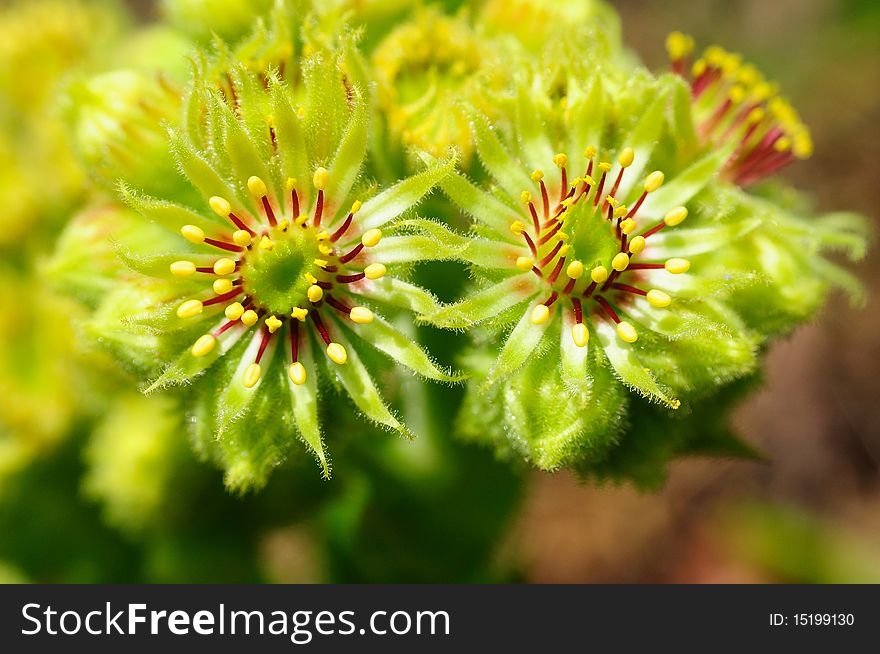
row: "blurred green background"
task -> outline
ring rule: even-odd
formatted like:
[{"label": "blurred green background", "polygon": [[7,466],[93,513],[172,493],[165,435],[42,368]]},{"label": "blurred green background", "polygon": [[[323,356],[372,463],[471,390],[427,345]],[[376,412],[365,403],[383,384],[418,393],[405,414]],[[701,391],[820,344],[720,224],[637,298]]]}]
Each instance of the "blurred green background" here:
[{"label": "blurred green background", "polygon": [[[772,348],[764,386],[735,413],[734,423],[745,439],[766,454],[766,462],[698,459],[673,463],[667,484],[656,493],[580,484],[572,475],[528,473],[493,462],[491,453],[449,441],[449,419],[439,407],[423,421],[434,424],[433,434],[415,447],[380,445],[374,436],[337,453],[337,473],[331,482],[321,482],[309,460],[279,470],[263,492],[241,498],[225,494],[220,473],[193,460],[182,425],[171,422],[140,434],[130,424],[155,426],[161,415],[134,394],[104,405],[100,398],[124,382],[106,368],[75,365],[66,318],[76,309],[46,296],[35,282],[55,226],[74,203],[81,178],[56,172],[39,201],[39,224],[3,224],[0,297],[21,309],[0,322],[0,580],[50,582],[326,581],[733,582],[880,582],[880,329],[880,308],[875,300],[858,312],[836,296],[818,320]],[[880,5],[869,0],[687,1],[639,2],[612,2],[621,15],[624,39],[655,71],[665,67],[664,36],[673,29],[692,33],[699,44],[720,43],[745,55],[781,84],[814,133],[816,155],[784,170],[784,177],[813,196],[817,211],[856,210],[878,222],[876,181],[880,175]],[[19,201],[22,176],[46,176],[44,160],[63,165],[65,144],[39,116],[43,102],[36,82],[22,109],[5,97],[0,110],[8,135],[0,144],[0,197],[7,208]],[[880,289],[880,263],[871,256],[857,271],[874,299]],[[62,59],[88,55],[92,34],[83,43],[43,45]],[[19,65],[44,51],[17,53],[7,44],[0,66]],[[152,2],[130,2],[137,21],[150,22],[156,15]],[[96,406],[81,406],[73,388],[90,388]],[[51,192],[63,183],[73,189],[58,201]],[[435,447],[445,464],[431,467]]]}]

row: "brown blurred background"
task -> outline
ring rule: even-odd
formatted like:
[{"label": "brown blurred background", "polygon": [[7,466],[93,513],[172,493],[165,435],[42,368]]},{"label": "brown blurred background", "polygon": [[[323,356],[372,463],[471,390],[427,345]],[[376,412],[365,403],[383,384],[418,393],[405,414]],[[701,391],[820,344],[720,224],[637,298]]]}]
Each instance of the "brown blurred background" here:
[{"label": "brown blurred background", "polygon": [[[671,466],[667,487],[655,494],[642,494],[628,487],[593,487],[580,485],[569,474],[535,475],[525,508],[510,539],[510,548],[526,560],[530,582],[682,582],[877,581],[880,568],[880,379],[876,376],[880,350],[880,261],[873,250],[856,271],[869,288],[868,306],[857,311],[837,294],[817,320],[771,348],[765,386],[735,414],[735,424],[743,436],[769,456],[769,463],[709,460],[681,461]],[[699,48],[717,42],[755,62],[769,78],[776,78],[812,129],[816,144],[814,156],[785,170],[787,179],[813,196],[817,211],[853,210],[865,213],[877,226],[880,161],[880,3],[826,0],[656,1],[619,0],[612,3],[621,13],[624,39],[655,71],[665,66],[664,36],[675,29],[693,34]]]}]

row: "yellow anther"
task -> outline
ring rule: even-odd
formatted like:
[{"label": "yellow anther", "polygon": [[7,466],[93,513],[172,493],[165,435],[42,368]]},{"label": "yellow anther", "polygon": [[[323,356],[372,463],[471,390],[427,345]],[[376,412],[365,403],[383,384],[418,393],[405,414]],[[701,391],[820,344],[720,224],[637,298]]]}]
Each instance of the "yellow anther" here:
[{"label": "yellow anther", "polygon": [[543,304],[537,304],[532,310],[530,318],[532,324],[538,325],[546,323],[549,318],[550,312],[549,307]]},{"label": "yellow anther", "polygon": [[530,192],[528,191],[523,191],[521,195],[521,200],[523,204],[527,204],[531,202],[532,197]]},{"label": "yellow anther", "polygon": [[311,284],[316,284],[318,280],[317,279],[314,275],[308,272],[306,272],[303,276],[305,280]]},{"label": "yellow anther", "polygon": [[583,182],[587,185],[591,187],[595,185],[595,181],[591,176],[587,175],[583,178]]},{"label": "yellow anther", "polygon": [[626,253],[620,252],[613,257],[611,265],[613,269],[619,272],[624,270],[628,267],[629,263],[629,257]]},{"label": "yellow anther", "polygon": [[568,265],[566,269],[566,275],[571,279],[579,279],[583,275],[584,271],[584,267],[582,262],[575,260]]},{"label": "yellow anther", "polygon": [[627,215],[629,210],[626,205],[621,205],[616,207],[612,215],[616,218],[621,218]]},{"label": "yellow anther", "polygon": [[566,166],[568,162],[568,158],[566,154],[562,153],[558,153],[553,157],[553,161],[555,165],[561,168]]},{"label": "yellow anther", "polygon": [[597,153],[597,152],[596,148],[592,146],[588,146],[585,150],[584,152],[584,156],[588,159],[592,159]]},{"label": "yellow anther", "polygon": [[714,66],[719,66],[727,53],[725,49],[717,45],[713,45],[706,48],[704,52],[704,56],[708,63]]},{"label": "yellow anther", "polygon": [[688,260],[681,258],[671,258],[666,261],[664,265],[666,271],[672,274],[682,274],[687,272],[690,267],[690,263]]},{"label": "yellow anther", "polygon": [[589,338],[589,331],[585,324],[581,323],[577,323],[572,328],[572,339],[576,346],[582,348],[588,344]]},{"label": "yellow anther", "polygon": [[381,230],[377,228],[374,228],[369,230],[363,234],[361,240],[362,244],[366,247],[374,247],[380,242],[382,238],[382,234]]},{"label": "yellow anther", "polygon": [[226,318],[230,320],[235,321],[242,317],[243,312],[244,314],[244,309],[243,305],[239,302],[234,302],[226,307],[224,311]]},{"label": "yellow anther", "polygon": [[286,218],[279,221],[278,228],[282,231],[286,231],[290,226],[290,221]]},{"label": "yellow anther", "polygon": [[308,314],[308,310],[300,307],[295,307],[291,313],[291,317],[300,321],[303,322],[306,318]]},{"label": "yellow anther", "polygon": [[792,144],[791,139],[787,137],[781,137],[775,141],[773,145],[774,149],[778,152],[784,152],[790,149]]},{"label": "yellow anther", "polygon": [[368,308],[360,306],[354,306],[351,310],[349,315],[352,321],[358,324],[368,324],[372,322],[374,318],[373,312]]},{"label": "yellow anther", "polygon": [[313,264],[318,267],[321,268],[326,268],[329,264],[329,262],[325,260],[317,258],[313,260]]},{"label": "yellow anther", "polygon": [[686,57],[692,52],[694,43],[691,36],[676,31],[667,35],[665,43],[667,52],[671,61],[678,61]]},{"label": "yellow anther", "polygon": [[672,209],[666,213],[663,220],[666,225],[672,227],[679,225],[687,218],[688,214],[687,208],[683,206],[679,206]]},{"label": "yellow anther", "polygon": [[754,124],[758,123],[763,120],[766,114],[765,110],[761,107],[757,107],[752,109],[747,116],[747,122],[750,124]]},{"label": "yellow anther", "polygon": [[295,362],[290,364],[288,371],[288,376],[293,383],[297,385],[302,385],[306,382],[307,376],[306,370],[301,362]]},{"label": "yellow anther", "polygon": [[322,243],[318,245],[318,249],[321,254],[325,256],[326,256],[330,255],[333,251],[333,247],[329,246]]},{"label": "yellow anther", "polygon": [[534,260],[530,257],[525,256],[521,256],[516,259],[516,266],[519,270],[526,271],[531,270],[534,265]]},{"label": "yellow anther", "polygon": [[209,204],[212,210],[219,216],[225,218],[231,213],[231,205],[227,200],[219,196],[212,196],[209,200]]},{"label": "yellow anther", "polygon": [[[575,201],[576,200],[572,197],[568,198],[566,198],[560,203],[564,208],[568,209]],[[576,180],[573,184],[575,187],[577,184]]]},{"label": "yellow anther", "polygon": [[627,147],[623,149],[618,158],[619,163],[623,168],[627,168],[633,163],[634,159],[634,152],[631,147]]},{"label": "yellow anther", "polygon": [[241,322],[249,327],[254,325],[258,321],[259,317],[255,310],[249,309],[244,312],[241,317]]},{"label": "yellow anther", "polygon": [[276,120],[274,115],[270,114],[266,116],[266,120],[267,126],[274,129],[276,126]]},{"label": "yellow anther", "polygon": [[813,144],[812,139],[809,133],[806,129],[804,129],[794,137],[792,151],[795,156],[800,159],[805,159],[810,157],[813,152]]},{"label": "yellow anther", "polygon": [[628,249],[631,254],[636,255],[642,252],[645,248],[646,244],[646,239],[640,235],[636,236],[630,241]]},{"label": "yellow anther", "polygon": [[192,299],[184,302],[177,308],[177,316],[181,318],[190,318],[201,314],[203,309],[203,304],[201,301]]},{"label": "yellow anther", "polygon": [[664,292],[656,289],[652,289],[647,292],[646,299],[653,307],[662,308],[669,306],[671,303],[671,297]]},{"label": "yellow anther", "polygon": [[252,237],[248,231],[244,230],[237,230],[232,234],[233,242],[237,245],[244,247],[249,246],[252,242]]},{"label": "yellow anther", "polygon": [[513,233],[517,235],[521,235],[525,230],[525,226],[523,222],[517,220],[511,224],[510,228]]},{"label": "yellow anther", "polygon": [[313,184],[316,189],[321,190],[325,189],[329,181],[329,173],[324,167],[320,167],[315,170],[313,177]]},{"label": "yellow anther", "polygon": [[617,324],[617,333],[620,339],[628,343],[635,343],[638,339],[638,334],[634,327],[628,321],[622,321]]},{"label": "yellow anther", "polygon": [[256,363],[252,363],[246,368],[242,378],[242,383],[245,388],[252,388],[259,382],[261,375],[261,366]]},{"label": "yellow anther", "polygon": [[568,243],[570,239],[571,238],[569,234],[563,231],[561,231],[556,234],[556,238],[564,243]]},{"label": "yellow anther", "polygon": [[267,235],[263,235],[260,241],[259,247],[263,250],[268,251],[274,249],[274,243]]},{"label": "yellow anther", "polygon": [[609,272],[604,266],[600,265],[593,268],[590,274],[592,281],[598,284],[606,281],[609,276]]},{"label": "yellow anther", "polygon": [[369,264],[364,270],[366,277],[371,280],[376,280],[382,278],[386,273],[386,268],[383,264],[376,263],[372,264]]},{"label": "yellow anther", "polygon": [[214,293],[218,295],[222,295],[230,292],[233,288],[233,283],[231,279],[226,278],[222,278],[214,281],[212,287]]},{"label": "yellow anther", "polygon": [[265,319],[265,324],[270,333],[275,333],[283,324],[281,320],[274,315],[271,315]]},{"label": "yellow anther", "polygon": [[317,241],[325,241],[329,239],[330,237],[330,233],[325,230],[323,230],[318,233],[315,237]]},{"label": "yellow anther", "polygon": [[247,185],[248,189],[253,196],[257,198],[261,198],[267,195],[267,187],[264,181],[259,176],[251,176],[247,181]]},{"label": "yellow anther", "polygon": [[362,202],[359,200],[355,200],[352,205],[349,212],[353,215],[358,213],[362,206]]},{"label": "yellow anther", "polygon": [[203,243],[205,239],[205,232],[200,228],[193,225],[184,225],[180,231],[184,238],[192,243],[196,244]]},{"label": "yellow anther", "polygon": [[558,255],[562,257],[563,256],[567,255],[571,248],[571,246],[567,244],[561,246],[559,250]]},{"label": "yellow anther", "polygon": [[307,292],[307,296],[310,302],[315,303],[320,302],[323,297],[324,293],[323,289],[319,285],[314,284],[308,288]]},{"label": "yellow anther", "polygon": [[601,171],[606,172],[610,171],[613,165],[609,162],[600,162],[596,165]]},{"label": "yellow anther", "polygon": [[706,70],[707,66],[706,61],[702,59],[699,59],[694,62],[691,71],[693,77],[698,77],[702,75]]},{"label": "yellow anther", "polygon": [[191,354],[196,357],[201,357],[205,356],[213,350],[216,340],[214,336],[209,334],[205,334],[197,339],[191,349]]},{"label": "yellow anther", "polygon": [[648,175],[644,183],[644,190],[648,192],[653,192],[660,188],[665,179],[664,173],[660,171],[654,171]]},{"label": "yellow anther", "polygon": [[308,220],[308,216],[305,214],[301,214],[295,218],[294,221],[295,224],[301,226],[305,224]]},{"label": "yellow anther", "polygon": [[534,171],[533,171],[531,175],[531,179],[536,182],[537,182],[543,179],[544,175],[543,171],[539,169]]},{"label": "yellow anther", "polygon": [[327,347],[326,351],[329,358],[335,363],[339,365],[345,364],[347,360],[347,350],[340,344],[332,341]]},{"label": "yellow anther", "polygon": [[730,101],[735,104],[739,104],[745,99],[746,93],[745,89],[741,86],[737,84],[732,87],[731,88],[728,94]]},{"label": "yellow anther", "polygon": [[636,221],[631,218],[627,218],[620,223],[620,228],[623,233],[628,235],[636,229],[637,225]]},{"label": "yellow anther", "polygon": [[221,258],[214,263],[213,268],[214,273],[218,275],[228,275],[235,271],[236,262],[229,258]]},{"label": "yellow anther", "polygon": [[191,275],[195,273],[196,267],[193,262],[183,260],[171,263],[169,267],[170,271],[174,276],[183,277]]},{"label": "yellow anther", "polygon": [[616,207],[619,205],[619,201],[615,199],[611,194],[606,195],[605,201],[612,207]]}]

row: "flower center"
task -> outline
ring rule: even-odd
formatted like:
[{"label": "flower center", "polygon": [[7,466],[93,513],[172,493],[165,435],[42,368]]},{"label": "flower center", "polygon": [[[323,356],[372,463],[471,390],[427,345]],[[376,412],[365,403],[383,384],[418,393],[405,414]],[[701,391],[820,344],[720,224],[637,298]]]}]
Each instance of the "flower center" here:
[{"label": "flower center", "polygon": [[288,313],[292,308],[306,304],[308,290],[311,284],[307,275],[315,276],[318,271],[315,261],[319,256],[317,231],[311,226],[302,229],[276,229],[247,253],[241,271],[242,284],[245,294],[252,297],[255,305],[272,313]]}]

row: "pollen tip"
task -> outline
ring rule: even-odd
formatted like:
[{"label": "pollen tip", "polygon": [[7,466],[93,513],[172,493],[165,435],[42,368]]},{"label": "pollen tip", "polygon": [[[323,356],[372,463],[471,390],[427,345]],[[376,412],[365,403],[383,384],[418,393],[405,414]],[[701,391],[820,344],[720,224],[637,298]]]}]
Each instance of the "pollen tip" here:
[{"label": "pollen tip", "polygon": [[361,240],[362,244],[366,247],[373,247],[377,245],[381,240],[383,236],[381,230],[377,228],[374,228],[369,230],[363,234]]},{"label": "pollen tip", "polygon": [[267,235],[263,235],[260,241],[259,247],[263,250],[268,251],[274,249],[274,243]]},{"label": "pollen tip", "polygon": [[645,249],[646,245],[646,240],[644,236],[639,235],[635,237],[630,241],[629,246],[629,252],[634,255],[641,253]]},{"label": "pollen tip", "polygon": [[301,214],[294,219],[294,223],[300,226],[304,225],[308,220],[308,216],[305,214]]},{"label": "pollen tip", "polygon": [[234,302],[227,306],[224,311],[226,318],[233,321],[237,320],[242,317],[243,312],[244,314],[244,309],[243,305],[239,302]]},{"label": "pollen tip", "polygon": [[306,382],[307,376],[306,370],[302,363],[297,361],[290,364],[288,371],[288,376],[293,383],[297,385],[302,385]]},{"label": "pollen tip", "polygon": [[625,234],[628,235],[636,229],[637,225],[636,221],[631,218],[627,218],[621,222],[620,227],[621,231]]},{"label": "pollen tip", "polygon": [[333,251],[333,248],[322,243],[318,244],[318,249],[321,254],[325,256],[329,256]]},{"label": "pollen tip", "polygon": [[237,230],[232,234],[233,242],[237,245],[241,247],[246,247],[251,244],[253,239],[251,235],[248,231],[244,230]]},{"label": "pollen tip", "polygon": [[182,260],[180,261],[176,261],[170,264],[169,269],[172,275],[180,277],[190,276],[195,273],[196,267],[194,263],[190,261]]},{"label": "pollen tip", "polygon": [[267,187],[264,181],[258,176],[251,176],[247,181],[247,186],[250,193],[257,198],[261,198],[267,195]]},{"label": "pollen tip", "polygon": [[203,303],[198,300],[192,299],[184,302],[177,308],[177,316],[181,318],[189,318],[194,317],[202,313],[203,307]]},{"label": "pollen tip", "polygon": [[635,343],[638,339],[638,334],[633,325],[626,321],[620,321],[617,325],[617,333],[620,339],[627,343]]},{"label": "pollen tip", "polygon": [[665,214],[664,219],[664,223],[668,226],[676,226],[682,223],[687,218],[688,214],[687,208],[683,206],[679,206],[672,209]]},{"label": "pollen tip", "polygon": [[257,363],[252,363],[246,368],[242,379],[242,383],[244,387],[249,389],[254,387],[259,382],[261,375],[261,366]]},{"label": "pollen tip", "polygon": [[575,260],[568,265],[566,269],[566,275],[571,279],[579,279],[583,275],[584,271],[584,267],[582,262]]},{"label": "pollen tip", "polygon": [[241,322],[249,327],[254,325],[258,319],[258,315],[255,310],[250,309],[241,314]]},{"label": "pollen tip", "polygon": [[183,237],[190,242],[196,244],[204,243],[205,238],[205,234],[202,229],[194,225],[184,225],[180,230]]},{"label": "pollen tip", "polygon": [[527,205],[531,202],[532,196],[530,192],[528,191],[523,191],[521,194],[521,199],[522,203]]},{"label": "pollen tip", "polygon": [[235,270],[236,262],[229,258],[221,258],[214,263],[213,268],[214,273],[218,275],[227,275],[231,273]]},{"label": "pollen tip", "polygon": [[611,265],[613,269],[619,272],[621,272],[627,268],[629,264],[629,257],[627,253],[620,252],[613,257]]},{"label": "pollen tip", "polygon": [[513,233],[517,235],[521,235],[525,230],[525,226],[523,222],[518,220],[511,223],[510,229]]},{"label": "pollen tip", "polygon": [[318,167],[315,171],[313,177],[313,184],[316,189],[320,190],[324,190],[329,182],[330,175],[326,168],[322,167]]},{"label": "pollen tip", "polygon": [[339,365],[344,365],[347,361],[347,350],[340,344],[332,341],[327,347],[326,351],[329,358],[335,363]]},{"label": "pollen tip", "polygon": [[647,301],[654,307],[659,308],[663,308],[668,307],[671,303],[671,297],[666,293],[656,289],[652,289],[647,292],[646,297]]},{"label": "pollen tip", "polygon": [[596,156],[597,152],[596,148],[592,146],[588,146],[584,151],[584,155],[587,159],[591,159]]},{"label": "pollen tip", "polygon": [[362,206],[362,202],[359,200],[355,200],[352,205],[350,209],[350,213],[353,215],[358,213]]},{"label": "pollen tip", "polygon": [[598,265],[592,269],[590,274],[593,282],[597,283],[602,283],[606,281],[609,276],[608,270],[602,265]]},{"label": "pollen tip", "polygon": [[355,306],[350,311],[349,315],[352,321],[358,324],[370,324],[374,319],[374,313],[369,309],[362,306]]},{"label": "pollen tip", "polygon": [[314,284],[308,288],[307,292],[307,296],[310,302],[317,303],[321,301],[323,297],[324,293],[323,289],[319,286]]},{"label": "pollen tip", "polygon": [[544,175],[543,171],[539,169],[536,169],[538,170],[533,171],[530,177],[533,181],[537,182],[543,179]]},{"label": "pollen tip", "polygon": [[296,178],[288,177],[286,180],[285,187],[288,192],[290,192],[295,189],[297,182]]},{"label": "pollen tip", "polygon": [[231,204],[227,200],[219,196],[212,196],[209,200],[209,204],[212,210],[219,216],[225,218],[232,212]]},{"label": "pollen tip", "polygon": [[679,31],[673,31],[666,38],[665,44],[668,55],[672,61],[679,61],[690,54],[693,50],[694,44],[693,38],[689,35],[684,34]]},{"label": "pollen tip", "polygon": [[205,334],[198,338],[191,348],[191,354],[196,357],[201,357],[205,356],[213,350],[216,340],[214,336],[210,334]]},{"label": "pollen tip", "polygon": [[274,315],[271,315],[265,319],[265,324],[270,333],[275,333],[283,324],[281,320]]},{"label": "pollen tip", "polygon": [[687,272],[690,267],[690,263],[687,259],[679,258],[671,258],[665,262],[664,266],[667,271],[672,274],[682,274]]},{"label": "pollen tip", "polygon": [[621,218],[627,215],[629,208],[625,205],[618,205],[614,210],[612,215],[616,218]]},{"label": "pollen tip", "polygon": [[301,322],[305,321],[305,320],[308,315],[308,309],[298,307],[294,307],[291,312],[291,317],[300,321]]},{"label": "pollen tip", "polygon": [[320,242],[321,241],[325,241],[329,239],[330,238],[330,234],[326,230],[322,230],[315,236],[316,240]]},{"label": "pollen tip", "polygon": [[611,170],[612,166],[613,165],[609,162],[599,162],[597,167],[601,170],[606,173]]},{"label": "pollen tip", "polygon": [[213,292],[217,295],[222,295],[230,292],[233,288],[233,283],[231,279],[226,278],[222,278],[214,281],[212,287]]},{"label": "pollen tip", "polygon": [[516,266],[519,270],[526,271],[531,270],[534,265],[534,260],[530,257],[525,256],[521,256],[516,259]]},{"label": "pollen tip", "polygon": [[533,325],[538,325],[546,323],[549,318],[550,310],[545,304],[539,304],[532,308],[530,319]]},{"label": "pollen tip", "polygon": [[577,347],[582,348],[588,344],[589,338],[589,331],[586,325],[582,323],[577,323],[572,328],[572,338],[574,343]]},{"label": "pollen tip", "polygon": [[386,273],[386,269],[385,265],[377,263],[369,264],[364,270],[366,277],[371,280],[376,280],[382,278]]},{"label": "pollen tip", "polygon": [[633,163],[634,159],[634,150],[630,147],[625,147],[621,152],[618,158],[618,161],[622,168],[627,168]]},{"label": "pollen tip", "polygon": [[660,188],[664,182],[665,176],[663,172],[659,171],[654,171],[647,176],[644,183],[644,190],[647,192],[653,192]]},{"label": "pollen tip", "polygon": [[564,153],[557,153],[553,158],[554,163],[557,167],[562,168],[566,166],[568,162],[568,156]]}]

